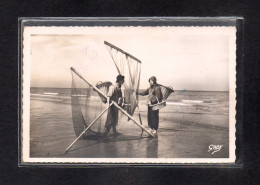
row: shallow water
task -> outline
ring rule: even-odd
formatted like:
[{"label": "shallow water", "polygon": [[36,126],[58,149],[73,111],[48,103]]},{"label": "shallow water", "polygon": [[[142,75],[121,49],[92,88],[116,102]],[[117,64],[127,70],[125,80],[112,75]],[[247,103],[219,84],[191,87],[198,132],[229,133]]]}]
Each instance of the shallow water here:
[{"label": "shallow water", "polygon": [[[190,113],[195,113],[218,114],[229,114],[229,92],[225,92],[203,91],[176,91],[170,95],[167,100],[167,110],[171,112]],[[39,99],[47,101],[48,100],[66,103],[70,104],[71,88],[31,88],[32,99]],[[142,108],[146,106],[146,101],[147,97],[143,96],[139,96],[139,104]],[[52,96],[45,93],[57,93],[58,95],[54,95]],[[92,98],[96,98],[94,93]],[[100,98],[96,96],[97,100]]]}]

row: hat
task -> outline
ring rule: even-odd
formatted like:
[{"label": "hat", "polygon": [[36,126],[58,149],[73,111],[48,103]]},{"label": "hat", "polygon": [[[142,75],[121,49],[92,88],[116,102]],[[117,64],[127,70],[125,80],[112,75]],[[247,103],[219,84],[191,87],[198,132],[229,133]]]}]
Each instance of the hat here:
[{"label": "hat", "polygon": [[154,83],[157,83],[157,80],[155,76],[151,76],[153,77],[149,78],[148,82],[150,82],[151,79]]},{"label": "hat", "polygon": [[119,74],[117,77],[117,80],[115,81],[119,82],[120,80],[124,80],[125,77]]}]

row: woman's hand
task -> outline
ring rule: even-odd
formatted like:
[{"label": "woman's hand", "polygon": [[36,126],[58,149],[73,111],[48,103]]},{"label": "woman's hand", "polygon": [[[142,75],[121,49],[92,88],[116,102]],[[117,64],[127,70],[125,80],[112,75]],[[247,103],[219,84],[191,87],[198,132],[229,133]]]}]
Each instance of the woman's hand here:
[{"label": "woman's hand", "polygon": [[147,105],[149,105],[147,106],[152,105],[151,101],[149,100],[147,100]]}]

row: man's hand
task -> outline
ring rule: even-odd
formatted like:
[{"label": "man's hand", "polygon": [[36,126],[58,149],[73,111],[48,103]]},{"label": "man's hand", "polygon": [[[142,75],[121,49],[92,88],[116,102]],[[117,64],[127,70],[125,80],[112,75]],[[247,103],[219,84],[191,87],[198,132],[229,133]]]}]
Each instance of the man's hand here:
[{"label": "man's hand", "polygon": [[123,98],[119,98],[117,103],[119,106],[123,106],[122,105],[124,101]]},{"label": "man's hand", "polygon": [[107,105],[109,108],[110,102],[110,97],[107,97]]}]

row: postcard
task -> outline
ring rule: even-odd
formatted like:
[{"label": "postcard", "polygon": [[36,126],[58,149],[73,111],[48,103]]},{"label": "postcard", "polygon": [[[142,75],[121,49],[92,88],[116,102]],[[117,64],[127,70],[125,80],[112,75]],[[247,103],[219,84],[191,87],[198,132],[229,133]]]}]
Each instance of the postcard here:
[{"label": "postcard", "polygon": [[51,163],[119,164],[165,164],[208,163],[234,163],[236,158],[235,152],[236,96],[236,26],[231,26],[93,26],[23,26],[21,67],[22,73],[21,96],[22,113],[21,118],[21,163]]}]

